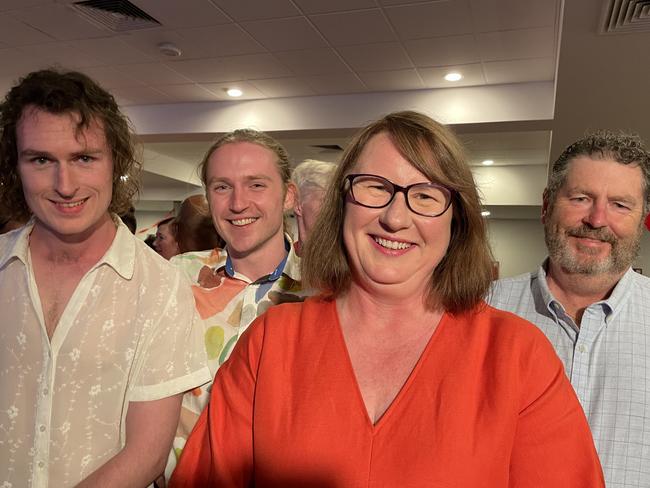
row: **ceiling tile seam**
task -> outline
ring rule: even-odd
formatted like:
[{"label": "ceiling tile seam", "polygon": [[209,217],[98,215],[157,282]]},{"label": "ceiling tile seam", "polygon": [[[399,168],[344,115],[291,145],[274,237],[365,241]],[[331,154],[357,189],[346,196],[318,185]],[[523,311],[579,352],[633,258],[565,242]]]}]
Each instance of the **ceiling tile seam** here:
[{"label": "ceiling tile seam", "polygon": [[[36,26],[19,18],[9,15],[14,20],[20,22],[56,41],[61,42],[69,42],[82,40],[99,39],[110,39],[116,34],[105,28],[101,28],[97,25],[91,22],[79,13],[68,4],[65,4],[61,6],[68,11],[73,13],[77,19],[83,20],[85,22],[89,25],[93,26],[96,30],[101,31],[106,33],[106,35],[95,37],[84,37],[69,39],[60,39],[42,30]],[[35,11],[43,5],[36,5],[28,7],[13,10],[13,12],[22,12]],[[61,5],[56,3],[52,5]]]},{"label": "ceiling tile seam", "polygon": [[[416,64],[409,53],[404,44],[404,41],[399,34],[391,21],[385,11],[383,6],[379,5],[380,12],[382,16],[391,30],[393,34],[398,41],[401,48],[410,64],[412,69],[414,69],[417,77],[420,83],[421,87],[426,88],[427,85],[417,68]],[[378,0],[374,1],[379,4]]]},{"label": "ceiling tile seam", "polygon": [[14,17],[11,12],[18,12],[26,10],[34,10],[39,7],[37,6],[26,8],[20,8],[2,12],[3,15],[6,14],[13,20],[29,27],[35,30],[51,39],[55,41],[63,42],[63,40],[54,37],[50,34],[42,30],[36,26],[29,23],[19,18]]},{"label": "ceiling tile seam", "polygon": [[[53,42],[60,41],[53,36],[37,27],[30,24],[20,19],[18,19],[10,15],[7,15],[8,18],[26,27],[34,30],[50,39]],[[32,45],[46,44],[42,42],[34,42],[36,43],[21,44],[17,44],[13,46],[9,45],[7,46],[13,47],[34,46]],[[0,15],[5,15],[5,12],[1,12]]]},{"label": "ceiling tile seam", "polygon": [[[339,51],[332,45],[324,34],[317,27],[311,19],[309,15],[305,15],[302,9],[296,3],[294,0],[288,0],[304,17],[310,26],[320,35],[322,39],[329,48],[334,52],[337,57],[353,75],[356,79],[366,91],[370,91],[369,87],[366,84],[359,75],[350,65],[343,57]],[[313,86],[308,83],[308,84],[312,90],[316,91]]]},{"label": "ceiling tile seam", "polygon": [[[262,51],[250,53],[237,54],[240,55],[244,55],[259,54],[264,52],[269,53],[268,49],[249,32],[237,21],[232,22],[208,26],[195,27],[179,29],[174,28],[169,31],[178,36],[189,43],[193,43],[193,41],[186,36],[188,35],[183,35],[182,31],[189,31],[210,28],[219,28],[225,25],[234,25],[242,32],[248,36],[255,44],[261,47]],[[192,57],[194,58],[189,58],[173,60],[170,62],[175,62],[182,61],[200,59],[212,59],[215,57]],[[227,56],[219,56],[216,58],[223,57],[229,57]]]},{"label": "ceiling tile seam", "polygon": [[227,12],[214,2],[212,0],[208,0],[208,4],[212,5],[215,9],[226,17],[226,18],[231,21],[229,22],[236,23],[236,22]]},{"label": "ceiling tile seam", "polygon": [[477,22],[476,15],[472,6],[472,2],[469,2],[468,6],[470,14],[471,19],[470,19],[473,30],[472,35],[474,39],[475,48],[476,48],[481,68],[481,73],[483,78],[484,84],[489,84],[485,64],[483,63],[490,62],[483,59],[483,56],[478,47],[479,45],[479,40],[478,38],[480,33],[476,30]]},{"label": "ceiling tile seam", "polygon": [[[237,26],[263,48],[265,54],[270,55],[277,64],[285,69],[296,77],[300,76],[295,71],[278,59],[274,52],[270,50],[241,24],[239,21],[233,21]],[[296,6],[293,0],[288,1],[302,14],[284,18],[296,18],[305,17],[301,10]],[[269,94],[259,88],[257,85],[253,84],[254,87],[267,98],[272,98]],[[255,79],[278,79],[277,78],[270,77],[272,78],[246,78],[240,81],[247,81]],[[282,20],[280,19],[270,19],[273,20]]]}]

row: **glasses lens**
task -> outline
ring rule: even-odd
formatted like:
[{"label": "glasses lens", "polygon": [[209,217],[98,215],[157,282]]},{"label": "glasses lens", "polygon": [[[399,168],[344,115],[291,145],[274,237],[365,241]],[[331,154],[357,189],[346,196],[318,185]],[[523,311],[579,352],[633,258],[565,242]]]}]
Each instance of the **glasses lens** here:
[{"label": "glasses lens", "polygon": [[412,210],[423,215],[435,216],[444,212],[448,205],[450,197],[449,192],[443,187],[426,183],[416,185],[410,188],[408,192],[408,200]]},{"label": "glasses lens", "polygon": [[390,182],[380,177],[369,175],[357,175],[352,182],[352,194],[354,198],[359,204],[371,207],[381,207],[387,204],[391,199],[393,192],[393,188]]}]

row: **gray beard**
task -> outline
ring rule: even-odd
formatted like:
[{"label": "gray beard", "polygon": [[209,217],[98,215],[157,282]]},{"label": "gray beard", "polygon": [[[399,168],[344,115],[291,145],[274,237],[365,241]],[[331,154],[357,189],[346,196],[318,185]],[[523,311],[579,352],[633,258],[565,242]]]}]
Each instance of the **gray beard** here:
[{"label": "gray beard", "polygon": [[[618,238],[605,228],[594,229],[584,225],[563,230],[558,228],[553,222],[547,222],[545,226],[545,240],[551,260],[558,265],[566,272],[572,274],[594,275],[605,274],[620,274],[630,267],[639,253],[642,228],[640,226],[636,235],[622,240]],[[611,250],[608,256],[603,259],[598,259],[595,251],[588,249],[583,249],[579,252],[575,251],[569,247],[567,240],[569,236],[578,237],[587,237],[601,240],[610,243]]]}]

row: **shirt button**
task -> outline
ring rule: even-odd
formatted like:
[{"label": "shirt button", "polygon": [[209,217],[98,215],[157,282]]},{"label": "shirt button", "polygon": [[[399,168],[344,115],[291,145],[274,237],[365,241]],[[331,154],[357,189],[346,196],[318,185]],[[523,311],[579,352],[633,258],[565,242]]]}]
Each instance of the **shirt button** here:
[{"label": "shirt button", "polygon": [[578,349],[580,353],[584,353],[587,352],[587,348],[583,345],[579,345]]},{"label": "shirt button", "polygon": [[45,432],[46,428],[46,426],[44,425],[40,425],[39,429],[41,433],[42,432]]},{"label": "shirt button", "polygon": [[47,388],[46,387],[43,391],[43,395],[46,396],[49,394],[49,389]]},{"label": "shirt button", "polygon": [[42,469],[44,467],[45,463],[43,461],[39,461],[37,464],[38,467]]}]

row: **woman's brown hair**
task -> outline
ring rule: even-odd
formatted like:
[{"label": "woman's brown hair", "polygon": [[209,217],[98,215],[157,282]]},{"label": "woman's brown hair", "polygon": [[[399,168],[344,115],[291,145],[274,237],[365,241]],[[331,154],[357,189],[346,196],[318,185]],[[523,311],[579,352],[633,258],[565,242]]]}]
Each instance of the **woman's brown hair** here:
[{"label": "woman's brown hair", "polygon": [[351,282],[351,273],[343,240],[343,222],[345,217],[346,175],[351,173],[361,153],[372,137],[382,132],[387,133],[403,157],[432,181],[443,185],[453,190],[452,205],[453,213],[450,243],[446,255],[432,273],[425,303],[431,309],[442,308],[450,313],[461,313],[476,307],[487,293],[491,280],[492,257],[487,238],[486,224],[481,214],[481,201],[460,142],[450,129],[420,113],[412,111],[404,111],[390,114],[362,129],[347,147],[325,198],[321,213],[307,242],[303,257],[303,278],[307,285],[320,290],[327,296],[335,298],[348,289]]}]

